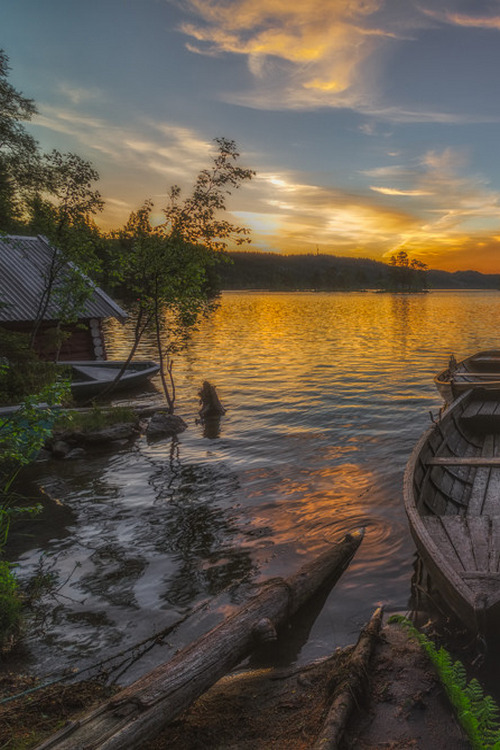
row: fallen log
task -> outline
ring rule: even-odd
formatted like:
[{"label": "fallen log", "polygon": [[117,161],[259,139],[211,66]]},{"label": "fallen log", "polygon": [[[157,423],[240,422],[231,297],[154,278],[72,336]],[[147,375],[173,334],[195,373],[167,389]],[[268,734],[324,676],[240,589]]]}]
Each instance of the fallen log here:
[{"label": "fallen log", "polygon": [[154,738],[175,716],[187,707],[219,679],[240,662],[259,644],[258,631],[264,618],[277,629],[316,592],[327,585],[331,588],[348,566],[364,536],[364,529],[348,535],[316,559],[304,565],[297,573],[286,579],[273,579],[263,586],[261,592],[211,631],[184,649],[170,661],[158,667],[118,693],[110,700],[76,722],[70,724],[38,746],[38,750],[124,750],[141,748],[147,740]]},{"label": "fallen log", "polygon": [[335,692],[333,700],[318,738],[311,750],[334,750],[338,747],[348,719],[367,684],[368,672],[368,667],[372,652],[380,631],[383,611],[382,607],[378,607],[375,611],[367,625],[362,630],[350,658],[348,675]]}]

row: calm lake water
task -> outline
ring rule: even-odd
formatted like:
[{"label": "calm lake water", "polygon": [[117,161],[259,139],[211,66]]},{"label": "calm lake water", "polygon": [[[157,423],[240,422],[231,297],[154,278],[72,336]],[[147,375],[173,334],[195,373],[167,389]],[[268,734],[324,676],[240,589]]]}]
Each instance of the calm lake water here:
[{"label": "calm lake water", "polygon": [[[252,585],[270,577],[289,574],[346,532],[364,526],[366,536],[352,564],[335,587],[314,622],[312,611],[291,630],[282,650],[281,661],[310,661],[352,641],[379,602],[389,611],[407,611],[415,557],[402,502],[402,475],[409,452],[442,403],[432,383],[433,374],[445,367],[452,351],[458,359],[476,350],[499,346],[500,294],[480,292],[437,292],[411,296],[369,293],[227,293],[175,364],[178,412],[190,426],[178,439],[148,443],[144,437],[115,451],[97,451],[83,460],[39,463],[32,482],[46,491],[43,516],[14,530],[10,551],[24,583],[40,572],[48,586],[39,606],[36,635],[27,642],[31,669],[46,674],[58,668],[87,666],[182,620],[164,642],[148,652],[121,679],[126,683],[148,670],[217,622],[252,592]],[[215,384],[226,410],[218,436],[205,436],[196,421],[199,389],[203,379]],[[129,330],[112,323],[108,356],[121,359],[126,352]],[[161,400],[154,389],[140,397],[143,402]],[[146,341],[139,356],[152,355]]]}]

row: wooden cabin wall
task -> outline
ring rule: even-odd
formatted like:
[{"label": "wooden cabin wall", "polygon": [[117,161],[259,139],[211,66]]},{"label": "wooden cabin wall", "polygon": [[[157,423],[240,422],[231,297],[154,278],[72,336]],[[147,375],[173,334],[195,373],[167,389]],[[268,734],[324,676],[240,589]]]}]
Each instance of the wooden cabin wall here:
[{"label": "wooden cabin wall", "polygon": [[[67,361],[76,360],[91,361],[99,359],[106,359],[106,355],[101,320],[93,319],[89,320],[80,320],[77,324],[61,325],[62,330],[69,335],[64,341],[59,352],[59,361]],[[41,325],[35,341],[34,349],[42,360],[54,360],[57,355],[56,335],[57,331],[57,321],[44,321]],[[2,324],[3,328],[15,332],[30,334],[33,326],[32,322],[11,322]]]}]

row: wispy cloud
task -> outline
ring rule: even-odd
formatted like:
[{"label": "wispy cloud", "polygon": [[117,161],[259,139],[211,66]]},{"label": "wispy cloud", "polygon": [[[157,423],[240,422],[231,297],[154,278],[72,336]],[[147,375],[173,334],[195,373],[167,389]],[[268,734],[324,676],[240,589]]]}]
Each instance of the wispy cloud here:
[{"label": "wispy cloud", "polygon": [[106,200],[107,208],[103,215],[103,224],[109,226],[125,219],[128,212],[138,207],[145,198],[157,196],[161,205],[171,184],[178,184],[185,190],[189,189],[200,169],[208,164],[214,144],[204,138],[194,129],[144,118],[129,121],[128,125],[117,125],[106,119],[84,115],[79,107],[55,107],[41,103],[39,107],[40,113],[33,121],[34,131],[40,128],[71,137],[78,150],[92,160],[97,158],[102,170],[100,188]]},{"label": "wispy cloud", "polygon": [[218,0],[191,0],[188,6],[197,19],[181,25],[181,31],[195,41],[190,43],[189,48],[203,54],[229,53],[246,56],[249,68],[256,80],[256,89],[232,98],[257,107],[272,107],[299,108],[321,106],[353,106],[370,96],[365,75],[361,75],[361,69],[373,52],[397,35],[391,28],[378,26],[374,17],[383,5],[382,0],[366,0],[362,2],[346,2],[342,0],[332,0],[326,8],[323,0],[305,0],[300,3],[292,3],[287,0],[235,0],[229,3]]},{"label": "wispy cloud", "polygon": [[102,91],[96,87],[90,88],[77,87],[68,82],[59,82],[58,89],[60,94],[73,105],[77,105],[91,101],[101,100],[104,96]]},{"label": "wispy cloud", "polygon": [[[226,54],[244,56],[253,78],[252,89],[220,93],[221,98],[237,104],[262,109],[286,109],[349,108],[381,120],[397,123],[423,122],[449,124],[494,121],[498,119],[476,112],[467,114],[422,106],[403,106],[385,101],[383,82],[388,51],[405,42],[414,43],[418,31],[433,24],[437,15],[412,3],[396,3],[389,7],[385,0],[332,0],[327,4],[322,0],[304,0],[300,4],[282,0],[189,0],[184,7],[191,12],[192,20],[180,24],[180,30],[191,39],[187,44],[189,51],[212,56]],[[374,134],[373,125],[366,123],[360,127],[367,134]]]},{"label": "wispy cloud", "polygon": [[486,226],[496,235],[500,235],[500,195],[477,176],[467,176],[467,154],[459,150],[445,149],[441,151],[430,150],[408,165],[400,164],[371,170],[390,184],[371,187],[374,196],[305,183],[292,173],[259,173],[254,186],[258,196],[252,212],[244,215],[253,230],[257,246],[288,252],[304,252],[318,247],[323,252],[387,259],[397,250],[404,249],[413,256],[435,267],[452,267],[459,257],[463,265],[467,250],[481,246],[485,270],[491,270],[494,249],[498,250],[498,242],[491,242]]},{"label": "wispy cloud", "polygon": [[420,196],[427,196],[433,194],[428,191],[415,189],[413,190],[406,190],[394,188],[378,186],[370,186],[370,190],[386,195],[395,196],[413,197]]},{"label": "wispy cloud", "polygon": [[469,14],[446,10],[426,9],[422,11],[430,17],[444,23],[462,27],[488,29],[500,31],[500,16],[497,12],[489,15],[485,14]]}]

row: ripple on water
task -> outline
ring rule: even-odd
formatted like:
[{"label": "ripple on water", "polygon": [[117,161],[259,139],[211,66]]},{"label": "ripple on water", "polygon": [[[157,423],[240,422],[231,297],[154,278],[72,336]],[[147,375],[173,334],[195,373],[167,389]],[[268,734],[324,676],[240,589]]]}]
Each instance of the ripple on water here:
[{"label": "ripple on water", "polygon": [[[431,380],[453,351],[457,357],[496,345],[499,296],[448,293],[409,297],[365,294],[227,294],[211,319],[205,320],[176,364],[179,412],[190,425],[177,439],[148,444],[143,438],[130,447],[78,461],[36,465],[32,481],[46,485],[43,516],[13,533],[10,548],[24,584],[37,577],[44,586],[36,615],[40,620],[30,659],[38,671],[90,662],[105,653],[123,649],[184,616],[189,617],[169,638],[177,648],[216,622],[246,596],[253,582],[275,575],[285,575],[350,530],[365,527],[365,538],[351,565],[330,595],[314,611],[315,621],[302,623],[300,636],[289,647],[287,659],[318,657],[349,641],[379,600],[391,608],[405,608],[409,597],[413,550],[401,500],[402,473],[410,450],[441,404]],[[204,436],[203,426],[195,424],[199,387],[206,378],[215,384],[227,412],[215,439]],[[169,655],[166,647],[157,647],[126,676],[130,679]],[[109,358],[124,358],[127,329],[114,339],[112,322],[109,337]],[[155,358],[151,343],[146,340],[137,356]],[[158,402],[157,390],[143,397],[143,402]],[[478,324],[477,309],[485,313]]]}]

